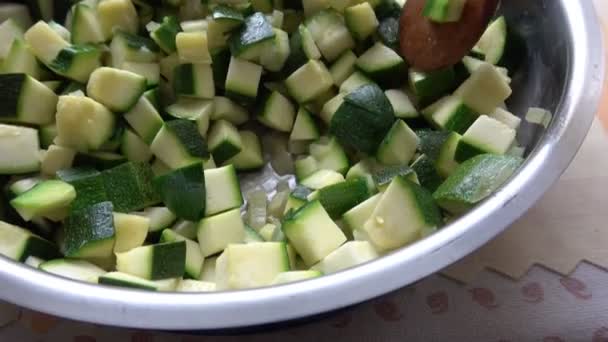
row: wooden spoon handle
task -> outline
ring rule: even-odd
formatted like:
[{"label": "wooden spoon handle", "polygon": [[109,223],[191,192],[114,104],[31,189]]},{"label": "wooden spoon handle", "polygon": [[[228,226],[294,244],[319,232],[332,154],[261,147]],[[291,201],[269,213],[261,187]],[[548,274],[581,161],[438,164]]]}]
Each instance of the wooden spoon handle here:
[{"label": "wooden spoon handle", "polygon": [[465,57],[478,41],[497,9],[499,0],[467,0],[460,20],[456,22],[439,24],[432,21],[423,15],[423,10],[427,0],[408,0],[404,6],[400,20],[399,29],[401,52],[411,66],[422,71],[431,71],[447,67],[456,64]]}]

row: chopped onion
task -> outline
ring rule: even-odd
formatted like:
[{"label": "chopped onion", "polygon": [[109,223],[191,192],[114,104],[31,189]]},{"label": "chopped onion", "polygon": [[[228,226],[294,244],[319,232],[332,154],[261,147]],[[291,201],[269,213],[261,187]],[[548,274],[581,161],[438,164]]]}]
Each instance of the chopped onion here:
[{"label": "chopped onion", "polygon": [[268,206],[268,214],[277,218],[282,218],[287,202],[289,194],[289,190],[282,191],[278,191],[273,197]]},{"label": "chopped onion", "polygon": [[550,122],[552,118],[552,114],[548,110],[540,108],[530,107],[525,117],[526,121],[530,122],[530,123],[542,125],[544,128],[548,128]]},{"label": "chopped onion", "polygon": [[282,226],[281,221],[277,218],[270,216],[268,219],[271,224],[275,225],[275,228],[272,235],[271,240],[272,241],[283,241],[287,240],[282,230]]},{"label": "chopped onion", "polygon": [[247,199],[248,203],[247,220],[248,225],[252,228],[257,230],[261,228],[266,224],[267,214],[267,203],[266,192],[261,189],[256,189],[248,194]]}]

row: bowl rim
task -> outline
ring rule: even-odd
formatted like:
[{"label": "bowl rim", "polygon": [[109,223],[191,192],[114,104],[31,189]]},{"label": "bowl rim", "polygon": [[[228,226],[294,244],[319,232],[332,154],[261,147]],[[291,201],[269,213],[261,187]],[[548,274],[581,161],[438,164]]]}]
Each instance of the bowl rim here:
[{"label": "bowl rim", "polygon": [[273,287],[225,292],[203,293],[154,293],[83,283],[52,275],[0,256],[0,298],[31,309],[76,320],[125,327],[170,330],[204,329],[209,330],[247,327],[302,318],[346,307],[391,292],[433,273],[465,256],[494,237],[528,210],[559,177],[569,164],[580,147],[590,127],[599,105],[605,69],[600,25],[591,1],[563,1],[559,3],[568,14],[569,38],[577,48],[572,48],[567,83],[556,117],[520,170],[507,184],[476,208],[429,238],[360,266],[316,279]]}]

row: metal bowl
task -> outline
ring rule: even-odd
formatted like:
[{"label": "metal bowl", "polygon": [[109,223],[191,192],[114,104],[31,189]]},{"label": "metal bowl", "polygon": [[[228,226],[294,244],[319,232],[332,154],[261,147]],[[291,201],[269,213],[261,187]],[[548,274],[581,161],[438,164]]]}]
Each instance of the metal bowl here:
[{"label": "metal bowl", "polygon": [[153,293],[85,284],[47,274],[0,257],[0,298],[33,309],[73,319],[117,326],[172,330],[221,329],[244,327],[273,323],[305,317],[342,308],[390,292],[420,279],[456,261],[481,246],[526,212],[557,179],[571,161],[586,135],[598,105],[604,72],[604,65],[600,27],[591,1],[553,0],[511,0],[503,2],[503,12],[516,30],[523,34],[529,49],[527,63],[513,81],[514,96],[509,104],[511,110],[521,115],[531,106],[546,108],[555,113],[550,126],[543,132],[527,127],[519,134],[520,142],[527,144],[528,157],[522,168],[506,185],[474,210],[428,238],[367,264],[314,280],[274,287],[240,291],[201,294]]}]

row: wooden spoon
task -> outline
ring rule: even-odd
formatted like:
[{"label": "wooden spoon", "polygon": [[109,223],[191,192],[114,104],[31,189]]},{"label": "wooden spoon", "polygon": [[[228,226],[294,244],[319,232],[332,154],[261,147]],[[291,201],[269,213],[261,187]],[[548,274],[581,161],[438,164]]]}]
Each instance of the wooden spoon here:
[{"label": "wooden spoon", "polygon": [[422,71],[431,71],[447,67],[456,64],[466,56],[478,41],[497,9],[499,0],[467,0],[460,21],[452,23],[435,23],[423,15],[423,9],[427,0],[407,0],[401,15],[399,29],[401,52],[411,66]]}]

